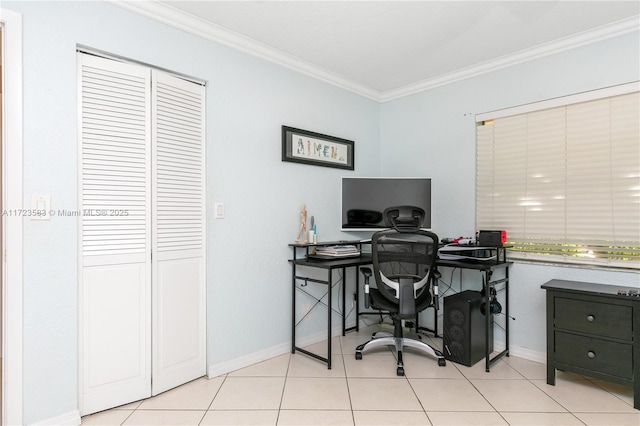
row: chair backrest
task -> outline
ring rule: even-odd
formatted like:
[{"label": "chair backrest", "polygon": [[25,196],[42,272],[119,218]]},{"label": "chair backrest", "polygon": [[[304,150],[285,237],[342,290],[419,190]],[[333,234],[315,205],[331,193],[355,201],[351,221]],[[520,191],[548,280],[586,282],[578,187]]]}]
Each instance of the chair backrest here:
[{"label": "chair backrest", "polygon": [[387,208],[383,213],[384,221],[386,227],[392,227],[395,229],[417,229],[422,225],[425,216],[425,212],[422,208],[414,206],[402,205],[404,206],[395,206]]},{"label": "chair backrest", "polygon": [[429,231],[418,229],[407,229],[397,228],[376,232],[372,237],[372,251],[374,275],[376,280],[378,291],[388,300],[399,305],[399,317],[404,318],[413,318],[416,313],[416,299],[425,297],[424,291],[430,294],[432,281],[436,265],[439,239],[437,235]]}]

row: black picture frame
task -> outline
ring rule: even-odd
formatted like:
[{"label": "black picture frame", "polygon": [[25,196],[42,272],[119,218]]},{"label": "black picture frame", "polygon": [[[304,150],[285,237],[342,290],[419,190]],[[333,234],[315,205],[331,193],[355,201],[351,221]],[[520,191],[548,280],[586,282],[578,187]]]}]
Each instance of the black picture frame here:
[{"label": "black picture frame", "polygon": [[282,161],[307,164],[312,165],[350,170],[354,170],[354,141],[349,140],[309,131],[282,125]]}]

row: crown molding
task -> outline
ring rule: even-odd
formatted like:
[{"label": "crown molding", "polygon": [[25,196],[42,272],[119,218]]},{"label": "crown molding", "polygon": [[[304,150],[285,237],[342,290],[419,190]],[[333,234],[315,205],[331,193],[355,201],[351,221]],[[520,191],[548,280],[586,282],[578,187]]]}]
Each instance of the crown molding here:
[{"label": "crown molding", "polygon": [[482,63],[389,91],[381,92],[321,68],[245,36],[209,22],[160,2],[151,1],[106,0],[109,3],[164,24],[284,67],[372,100],[382,103],[411,95],[445,85],[544,57],[640,30],[640,14],[603,26],[540,45]]},{"label": "crown molding", "polygon": [[427,79],[420,82],[397,89],[385,92],[380,94],[380,102],[385,102],[414,94],[441,86],[477,76],[537,59],[573,49],[630,33],[640,31],[640,14],[613,23],[556,40],[494,59],[433,78]]},{"label": "crown molding", "polygon": [[276,64],[378,102],[380,102],[380,92],[336,74],[328,71],[295,57],[240,34],[206,21],[165,4],[154,1],[105,0],[107,2],[156,21],[203,38]]}]

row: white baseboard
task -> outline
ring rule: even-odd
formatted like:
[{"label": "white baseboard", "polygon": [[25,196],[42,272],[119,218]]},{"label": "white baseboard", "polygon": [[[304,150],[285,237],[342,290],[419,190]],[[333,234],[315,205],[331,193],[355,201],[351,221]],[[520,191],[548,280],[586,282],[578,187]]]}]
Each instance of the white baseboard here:
[{"label": "white baseboard", "polygon": [[[510,345],[509,355],[512,356],[532,361],[541,363],[546,364],[546,352],[540,352],[518,346]],[[504,342],[498,342],[496,341],[493,348],[495,352],[500,352],[504,350],[506,346]]]},{"label": "white baseboard", "polygon": [[81,420],[79,410],[74,410],[74,411],[52,418],[41,421],[33,424],[35,426],[53,425],[58,426],[77,426],[81,424]]},{"label": "white baseboard", "polygon": [[[235,371],[272,358],[291,352],[291,342],[288,341],[257,352],[218,364],[210,365],[207,370],[207,374],[208,378],[212,378]],[[324,331],[296,339],[296,346],[303,347],[308,346],[323,341],[327,340],[327,335]],[[332,335],[337,336],[341,335],[342,331],[341,325],[333,328]],[[351,326],[347,325],[347,328]]]},{"label": "white baseboard", "polygon": [[546,364],[546,352],[542,352],[536,351],[526,348],[511,345],[509,352],[511,356],[513,356],[525,359],[532,361],[541,363]]},{"label": "white baseboard", "polygon": [[[232,372],[275,357],[291,352],[291,341],[279,344],[263,350],[225,362],[209,366],[207,376],[211,378]],[[546,352],[541,352],[517,346],[511,345],[509,355],[537,362],[546,363]],[[326,340],[326,332],[320,332],[307,336],[298,338],[295,346],[304,347]],[[499,352],[505,349],[505,343],[496,341],[494,344],[494,350]],[[341,334],[341,326],[333,328],[332,336],[338,336]]]},{"label": "white baseboard", "polygon": [[291,351],[291,343],[283,343],[263,350],[227,361],[222,363],[211,365],[208,368],[207,374],[208,378],[212,378],[235,371],[280,355]]}]

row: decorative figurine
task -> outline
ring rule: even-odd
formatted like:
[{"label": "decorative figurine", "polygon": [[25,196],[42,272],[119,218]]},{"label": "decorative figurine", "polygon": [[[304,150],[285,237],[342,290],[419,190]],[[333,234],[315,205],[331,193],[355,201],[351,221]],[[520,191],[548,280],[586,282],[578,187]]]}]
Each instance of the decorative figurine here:
[{"label": "decorative figurine", "polygon": [[300,214],[301,218],[301,221],[298,234],[297,235],[296,242],[299,243],[307,243],[306,223],[307,219],[307,215],[306,204],[302,204],[302,209]]}]

